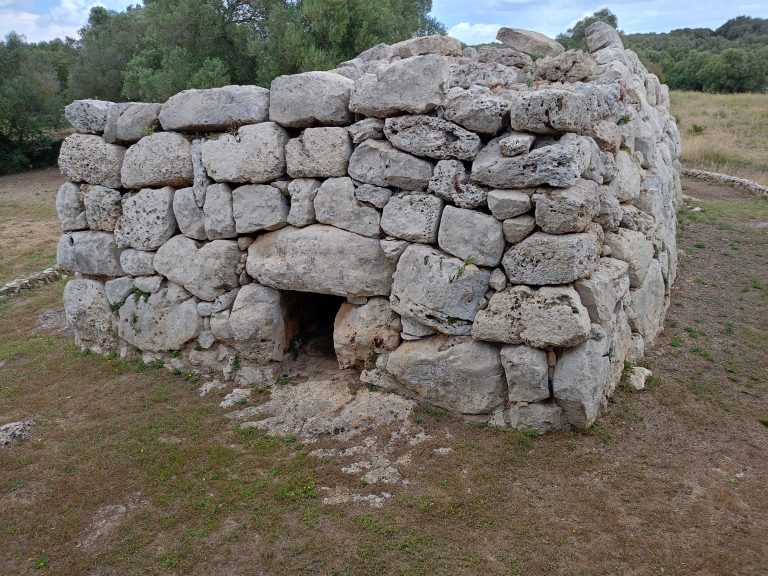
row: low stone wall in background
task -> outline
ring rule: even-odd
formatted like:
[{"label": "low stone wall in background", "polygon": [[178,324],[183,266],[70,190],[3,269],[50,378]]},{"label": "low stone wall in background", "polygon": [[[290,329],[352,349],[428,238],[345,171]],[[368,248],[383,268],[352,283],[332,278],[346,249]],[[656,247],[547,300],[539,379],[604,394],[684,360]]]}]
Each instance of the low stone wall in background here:
[{"label": "low stone wall in background", "polygon": [[565,51],[557,42],[528,31],[501,29],[502,47],[464,48],[453,37],[424,37],[372,48],[334,70],[278,77],[269,88],[238,86],[180,92],[163,104],[75,101],[66,111],[76,131],[61,146],[60,168],[70,181],[58,191],[57,208],[64,232],[58,247],[58,264],[77,275],[67,283],[64,298],[67,317],[82,347],[164,360],[168,366],[259,386],[275,383],[285,362],[317,328],[328,330],[340,368],[360,371],[362,380],[478,421],[544,431],[565,427],[588,428],[620,379],[626,360],[637,360],[660,333],[676,269],[676,207],[680,201],[680,138],[669,108],[668,91],[609,26],[599,22],[588,29],[589,52]]}]

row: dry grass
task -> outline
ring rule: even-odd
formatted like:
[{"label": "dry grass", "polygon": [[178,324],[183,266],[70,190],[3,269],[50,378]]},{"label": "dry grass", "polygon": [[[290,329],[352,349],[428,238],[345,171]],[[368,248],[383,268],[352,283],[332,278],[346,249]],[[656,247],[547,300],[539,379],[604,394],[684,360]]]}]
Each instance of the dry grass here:
[{"label": "dry grass", "polygon": [[682,162],[692,167],[749,179],[768,186],[768,94],[710,94],[698,92],[671,92],[671,112],[676,116],[683,141]]}]

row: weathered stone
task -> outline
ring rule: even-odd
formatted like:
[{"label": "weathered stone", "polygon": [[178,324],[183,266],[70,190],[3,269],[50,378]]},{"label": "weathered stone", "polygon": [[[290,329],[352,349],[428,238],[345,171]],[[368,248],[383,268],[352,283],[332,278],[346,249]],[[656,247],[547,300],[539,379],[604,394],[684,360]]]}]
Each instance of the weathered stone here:
[{"label": "weathered stone", "polygon": [[666,305],[664,281],[659,262],[654,259],[650,264],[642,283],[635,289],[630,289],[631,301],[627,309],[627,315],[632,331],[641,334],[646,346],[650,346],[655,340],[663,328],[663,322]]},{"label": "weathered stone", "polygon": [[536,206],[535,213],[536,222],[543,232],[550,234],[564,234],[584,231],[598,214],[600,206],[596,183],[588,180],[579,180],[573,186],[563,189],[539,189],[533,197]]},{"label": "weathered stone", "polygon": [[197,139],[192,141],[190,149],[193,168],[193,187],[195,200],[199,208],[204,207],[206,188],[214,182],[208,177],[207,172],[203,163],[203,139]]},{"label": "weathered stone", "polygon": [[492,93],[489,88],[482,86],[472,86],[468,89],[454,87],[449,90],[444,108],[444,116],[446,120],[453,122],[471,131],[486,135],[494,135],[502,129],[509,110],[509,103],[503,98]]},{"label": "weathered stone", "polygon": [[182,135],[169,132],[159,132],[143,138],[129,148],[126,152],[121,171],[122,187],[137,189],[143,188],[168,186],[181,187],[191,185],[193,181],[193,171],[189,141]]},{"label": "weathered stone", "polygon": [[402,336],[404,340],[409,340],[409,341],[418,339],[435,334],[437,332],[434,328],[425,325],[412,318],[402,316],[400,318],[402,329],[401,337]]},{"label": "weathered stone", "polygon": [[[206,200],[203,208],[204,218],[204,224],[207,238],[212,239],[217,239],[232,238],[237,236],[236,227],[233,210],[233,197],[231,187],[226,184],[211,184],[206,191]],[[275,190],[278,195],[280,191]]]},{"label": "weathered stone", "polygon": [[278,290],[256,284],[250,284],[240,289],[234,302],[228,322],[233,335],[234,345],[245,358],[259,362],[280,361],[288,347],[290,337],[285,324],[286,311],[282,296]]},{"label": "weathered stone", "polygon": [[105,276],[119,276],[123,274],[120,262],[120,250],[116,244],[114,235],[106,232],[86,231],[77,231],[69,233],[65,233],[58,242],[57,251],[57,264],[63,269],[88,275]]},{"label": "weathered stone", "polygon": [[442,160],[437,163],[432,177],[429,182],[428,191],[447,201],[452,203],[461,208],[475,208],[485,205],[487,197],[487,191],[471,182],[463,163],[458,160]]},{"label": "weathered stone", "polygon": [[532,207],[530,194],[519,190],[492,190],[488,192],[487,202],[489,209],[495,218],[501,220],[506,220],[527,213]]},{"label": "weathered stone", "polygon": [[185,90],[176,94],[163,104],[158,118],[164,130],[197,131],[201,132],[230,129],[234,126],[259,123],[267,120],[270,103],[270,90],[256,86],[245,86],[231,85],[218,88]]},{"label": "weathered stone", "polygon": [[273,231],[286,226],[290,208],[288,199],[276,187],[265,185],[246,185],[236,188],[232,193],[232,199],[233,213],[237,234],[245,234],[265,230]]},{"label": "weathered stone", "polygon": [[622,136],[620,128],[613,122],[605,120],[597,123],[588,130],[589,135],[594,139],[600,149],[615,155],[619,152],[622,140]]},{"label": "weathered stone", "polygon": [[605,325],[613,321],[616,306],[624,297],[629,289],[628,263],[612,258],[600,258],[590,277],[578,280],[573,285],[579,294],[582,304],[588,309],[591,321],[598,324]]},{"label": "weathered stone", "polygon": [[75,129],[78,133],[93,134],[100,134],[104,131],[108,110],[115,105],[111,102],[91,99],[75,100],[64,108],[65,117]]},{"label": "weathered stone", "polygon": [[453,123],[431,116],[400,116],[392,118],[388,118],[385,122],[384,132],[390,143],[397,148],[412,154],[437,159],[444,159],[455,158],[461,160],[471,160],[476,156],[482,145],[479,136]]},{"label": "weathered stone", "polygon": [[418,244],[413,244],[404,251],[397,264],[390,300],[392,309],[401,315],[413,318],[446,334],[468,334],[481,302],[488,288],[490,273],[431,247]]},{"label": "weathered stone", "polygon": [[547,353],[542,350],[523,345],[508,345],[501,348],[500,354],[501,362],[505,372],[508,388],[508,402],[536,402],[547,399],[550,395],[549,386]]},{"label": "weathered stone", "polygon": [[637,287],[641,285],[654,255],[654,250],[652,245],[642,233],[620,227],[616,232],[610,232],[605,235],[605,243],[611,250],[611,257],[627,262],[629,266],[629,277],[631,287]]},{"label": "weathered stone", "polygon": [[121,277],[105,282],[104,289],[107,300],[110,305],[115,305],[122,304],[128,296],[130,294],[134,291],[134,280],[130,277]]},{"label": "weathered stone", "polygon": [[77,344],[84,346],[97,346],[103,349],[111,349],[117,344],[112,329],[113,318],[108,300],[102,284],[98,281],[87,279],[74,279],[68,281],[64,289],[63,300],[67,324],[73,328]]},{"label": "weathered stone", "polygon": [[478,61],[485,63],[497,63],[509,67],[513,67],[525,71],[529,71],[533,65],[533,59],[527,54],[515,49],[506,47],[501,47],[497,44],[495,45],[481,47],[478,51],[477,56]]},{"label": "weathered stone", "polygon": [[92,135],[72,134],[63,141],[59,155],[58,164],[63,175],[73,182],[78,183],[83,182],[118,189],[121,185],[121,168],[126,150],[121,146],[105,143],[101,137]]},{"label": "weathered stone", "polygon": [[491,216],[470,210],[446,206],[443,211],[438,234],[438,245],[446,252],[461,259],[466,263],[470,262],[479,266],[485,266],[492,267],[498,265],[504,252],[505,243],[501,223]]},{"label": "weathered stone", "polygon": [[349,177],[342,178],[330,178],[324,182],[317,191],[314,201],[314,207],[316,219],[323,224],[327,224],[365,236],[376,238],[380,237],[380,215],[376,209],[360,204],[355,197],[355,186]]},{"label": "weathered stone", "polygon": [[71,231],[87,229],[88,227],[87,215],[85,209],[84,200],[80,185],[70,182],[66,182],[58,189],[56,199],[56,209],[62,231]]},{"label": "weathered stone", "polygon": [[436,55],[424,55],[398,61],[376,74],[366,74],[356,81],[349,102],[349,108],[352,112],[375,117],[387,117],[403,113],[418,114],[429,112],[442,105],[449,86],[449,63],[446,58]]},{"label": "weathered stone", "polygon": [[333,335],[334,347],[340,368],[353,368],[362,369],[367,362],[371,361],[372,355],[384,353],[396,349],[400,342],[401,325],[399,316],[392,311],[386,298],[370,298],[363,306],[354,306],[349,303],[343,303],[335,318]]},{"label": "weathered stone", "polygon": [[297,138],[291,139],[286,145],[287,174],[293,178],[308,177],[338,177],[345,176],[352,151],[349,135],[344,128],[334,127],[325,127],[321,128],[308,128]]},{"label": "weathered stone", "polygon": [[541,58],[535,62],[534,71],[535,78],[555,82],[572,82],[586,81],[597,75],[597,63],[590,55],[579,50],[569,50],[560,54]]},{"label": "weathered stone", "polygon": [[381,228],[385,233],[398,238],[414,242],[433,243],[437,242],[438,231],[444,204],[441,199],[431,195],[419,194],[393,196],[383,210],[381,221]]},{"label": "weathered stone", "polygon": [[136,142],[145,136],[152,133],[157,125],[158,117],[162,105],[154,103],[124,103],[111,106],[108,112],[104,131],[104,140],[109,143],[120,142],[131,143]]},{"label": "weathered stone", "polygon": [[623,216],[623,208],[619,202],[607,186],[602,186],[598,188],[598,196],[600,205],[598,213],[594,220],[597,223],[606,231],[615,231],[621,223]]},{"label": "weathered stone", "polygon": [[119,247],[130,247],[142,250],[156,250],[175,234],[177,225],[173,211],[173,201],[174,191],[170,186],[159,189],[145,189],[123,200],[123,213],[117,223],[115,230],[115,241]]},{"label": "weathered stone", "polygon": [[126,249],[121,252],[119,257],[121,266],[125,274],[136,276],[151,275],[155,273],[153,262],[155,252],[150,252],[131,249]]},{"label": "weathered stone", "polygon": [[605,48],[614,47],[623,49],[623,43],[617,31],[608,24],[602,21],[596,21],[589,25],[585,30],[585,34],[587,42],[587,46],[590,53],[594,53]]},{"label": "weathered stone", "polygon": [[378,240],[362,236],[332,227],[317,224],[303,228],[286,228],[273,232],[260,235],[248,250],[247,270],[249,275],[262,284],[279,289],[313,292],[325,294],[363,296],[388,295],[391,289],[394,266],[384,255]]},{"label": "weathered stone", "polygon": [[388,188],[375,186],[368,184],[363,184],[355,189],[355,197],[357,200],[371,204],[377,208],[383,208],[392,196],[393,192],[392,190]]},{"label": "weathered stone", "polygon": [[225,292],[239,285],[236,269],[240,259],[240,251],[235,241],[217,240],[199,246],[196,242],[182,235],[177,235],[164,244],[154,256],[153,265],[156,271],[170,280],[184,286],[185,289],[201,299],[211,301]]},{"label": "weathered stone", "polygon": [[512,344],[524,344],[539,348],[551,346],[572,346],[584,340],[590,333],[590,321],[588,311],[581,303],[575,290],[569,287],[555,287],[547,286],[534,290],[526,286],[515,286],[505,291],[494,294],[491,298],[487,308],[478,312],[472,330],[472,335],[475,339]]},{"label": "weathered stone", "polygon": [[530,153],[510,158],[502,156],[499,147],[499,139],[492,140],[479,152],[473,163],[472,178],[475,182],[489,186],[502,189],[535,187],[544,184],[556,187],[566,187],[574,185],[588,167],[590,158],[590,146],[586,138],[567,133],[556,143],[534,149]]},{"label": "weathered stone", "polygon": [[15,443],[19,443],[29,439],[36,424],[36,422],[32,420],[27,420],[8,423],[0,426],[0,448],[5,448],[11,446]]},{"label": "weathered stone", "polygon": [[314,200],[317,191],[321,185],[320,181],[313,179],[295,179],[289,184],[288,189],[290,197],[290,208],[286,223],[296,227],[304,227],[316,222],[314,204]]},{"label": "weathered stone", "polygon": [[489,282],[489,287],[498,292],[504,290],[507,284],[507,279],[505,273],[499,268],[497,268],[492,271]]},{"label": "weathered stone", "polygon": [[652,375],[652,371],[643,367],[633,366],[627,378],[627,384],[632,390],[639,391],[644,390],[647,379]]},{"label": "weathered stone", "polygon": [[560,430],[567,425],[562,409],[557,404],[550,402],[538,402],[529,404],[524,403],[516,404],[512,404],[503,410],[504,424],[511,428],[526,431],[535,430],[542,434]]},{"label": "weathered stone", "polygon": [[525,215],[509,219],[503,221],[502,228],[504,235],[506,241],[511,244],[516,244],[524,240],[535,228],[535,220],[534,216]]},{"label": "weathered stone", "polygon": [[206,240],[205,217],[203,209],[198,206],[193,187],[176,190],[173,199],[173,210],[176,221],[182,234],[190,238],[197,240]]},{"label": "weathered stone", "polygon": [[598,259],[600,247],[599,237],[591,232],[563,235],[552,235],[537,232],[511,247],[501,260],[510,282],[514,284],[544,285],[557,284],[565,284],[590,275]]},{"label": "weathered stone", "polygon": [[560,132],[579,132],[589,118],[587,112],[587,103],[583,95],[572,91],[558,88],[549,88],[521,94],[515,99],[511,101],[510,118],[510,124],[514,130],[533,132],[543,134],[554,134]]},{"label": "weathered stone", "polygon": [[469,89],[476,85],[494,90],[501,88],[507,89],[522,88],[526,78],[526,74],[517,68],[503,65],[497,62],[491,63],[486,63],[474,61],[465,62],[455,59],[450,66],[449,83],[450,87],[459,87],[465,89]]},{"label": "weathered stone", "polygon": [[122,213],[122,200],[120,192],[113,189],[99,186],[84,187],[84,201],[88,226],[92,230],[97,230],[109,232],[113,232],[118,219]]},{"label": "weathered stone", "polygon": [[519,155],[528,154],[536,138],[533,134],[518,132],[513,132],[503,136],[499,140],[499,151],[502,156],[511,158]]},{"label": "weathered stone", "polygon": [[133,281],[135,287],[138,291],[149,294],[155,293],[160,289],[164,279],[162,276],[156,275],[154,276],[146,276],[136,277]]},{"label": "weathered stone", "polygon": [[373,185],[385,187],[391,186],[407,190],[418,190],[426,188],[433,173],[433,165],[428,161],[420,159],[398,150],[387,142],[368,140],[356,148],[349,161],[348,171],[350,176],[356,180]]},{"label": "weathered stone", "polygon": [[392,55],[403,59],[428,54],[435,54],[443,56],[459,56],[462,50],[460,41],[452,37],[440,35],[431,35],[413,38],[396,43],[391,46]]},{"label": "weathered stone", "polygon": [[516,50],[532,56],[547,56],[561,54],[564,50],[563,46],[557,42],[538,32],[521,29],[501,27],[497,34],[497,40],[510,47]]},{"label": "weathered stone", "polygon": [[260,184],[269,182],[282,176],[286,170],[285,147],[289,138],[287,132],[275,122],[264,122],[259,124],[244,126],[237,131],[237,136],[222,134],[215,140],[204,140],[202,149],[203,163],[210,178],[217,182],[248,183]]},{"label": "weathered stone", "polygon": [[637,199],[640,194],[642,177],[639,168],[631,157],[624,151],[620,151],[616,156],[617,172],[610,184],[609,189],[620,202],[632,201]]},{"label": "weathered stone", "polygon": [[143,351],[150,352],[162,352],[181,349],[186,343],[196,338],[202,329],[202,319],[197,315],[195,299],[178,285],[172,284],[149,296],[129,297],[119,310],[118,333],[120,338]]},{"label": "weathered stone", "polygon": [[313,72],[277,77],[271,82],[269,115],[270,120],[284,126],[297,127],[307,127],[316,125],[341,126],[351,124],[355,118],[349,109],[350,94],[355,84],[352,80],[331,72]]},{"label": "weathered stone", "polygon": [[352,140],[353,144],[359,144],[369,139],[376,140],[380,140],[384,139],[384,120],[379,118],[366,118],[346,128]]},{"label": "weathered stone", "polygon": [[438,335],[416,341],[404,343],[387,357],[386,370],[402,385],[422,400],[451,411],[466,414],[479,414],[489,412],[504,402],[506,384],[498,350],[495,346],[475,341],[470,338],[451,337]]},{"label": "weathered stone", "polygon": [[239,288],[235,288],[217,297],[213,302],[208,302],[202,301],[197,303],[197,312],[202,317],[207,317],[219,312],[221,312],[229,308],[234,302],[240,289]]},{"label": "weathered stone", "polygon": [[380,244],[386,258],[395,264],[397,263],[404,250],[410,245],[408,242],[401,240],[381,240]]}]

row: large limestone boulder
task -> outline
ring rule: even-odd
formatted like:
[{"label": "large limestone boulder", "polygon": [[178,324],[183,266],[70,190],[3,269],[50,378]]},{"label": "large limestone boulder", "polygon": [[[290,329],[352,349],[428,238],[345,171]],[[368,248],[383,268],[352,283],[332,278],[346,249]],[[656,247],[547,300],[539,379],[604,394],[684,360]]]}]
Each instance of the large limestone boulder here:
[{"label": "large limestone boulder", "polygon": [[489,88],[481,86],[472,86],[468,89],[454,87],[449,90],[444,108],[444,116],[446,120],[453,122],[473,132],[485,135],[495,135],[503,128],[505,120],[509,112],[509,104],[504,98],[493,94]]},{"label": "large limestone boulder", "polygon": [[476,211],[446,206],[443,211],[438,234],[438,244],[442,250],[465,261],[481,266],[493,267],[498,265],[504,252],[505,242],[501,223],[493,217]]},{"label": "large limestone boulder", "polygon": [[568,187],[574,185],[589,167],[591,150],[591,146],[586,138],[567,133],[556,143],[537,148],[528,153],[510,158],[502,155],[498,138],[490,141],[477,155],[472,165],[472,179],[476,182],[495,188],[505,189],[516,188],[529,188],[545,184],[556,187]]},{"label": "large limestone boulder", "polygon": [[121,173],[122,187],[138,189],[140,188],[168,186],[183,187],[193,184],[193,170],[189,140],[180,134],[168,132],[159,132],[143,138],[127,150],[123,163]]},{"label": "large limestone boulder", "polygon": [[270,101],[270,90],[256,86],[245,86],[231,85],[218,88],[204,89],[191,89],[180,92],[168,99],[162,106],[159,116],[159,120],[164,130],[195,131],[206,131],[225,130],[237,126],[267,121]]},{"label": "large limestone boulder", "polygon": [[105,125],[110,108],[114,106],[113,102],[90,99],[83,100],[75,100],[64,108],[64,113],[67,120],[74,127],[77,132],[87,134],[101,134],[104,130]]},{"label": "large limestone boulder", "polygon": [[137,103],[116,104],[110,107],[104,130],[104,140],[109,143],[121,142],[130,143],[136,142],[145,136],[154,131],[162,104],[150,103]]},{"label": "large limestone boulder", "polygon": [[665,297],[665,286],[660,263],[654,259],[650,264],[642,283],[636,288],[630,290],[631,300],[627,310],[627,314],[632,331],[642,335],[647,346],[653,343],[663,329],[663,322],[667,304]]},{"label": "large limestone boulder", "polygon": [[249,247],[246,267],[248,274],[260,283],[277,289],[312,292],[345,296],[359,296],[390,295],[394,266],[384,255],[378,240],[328,226],[316,224],[302,228],[286,228],[258,236],[253,244]]},{"label": "large limestone boulder", "polygon": [[600,239],[596,233],[588,232],[575,234],[553,235],[537,232],[510,248],[503,257],[502,264],[511,283],[516,284],[541,285],[566,284],[590,275],[597,261],[600,251]]},{"label": "large limestone boulder", "polygon": [[76,341],[79,345],[91,347],[95,346],[103,350],[107,350],[115,347],[116,341],[112,328],[113,317],[103,284],[95,280],[78,278],[68,281],[64,289],[63,300],[65,314],[68,325],[74,329]]},{"label": "large limestone boulder", "polygon": [[285,146],[289,139],[287,132],[275,122],[264,122],[259,124],[244,126],[239,129],[236,136],[229,134],[222,134],[215,140],[204,140],[202,148],[202,157],[204,166],[210,178],[217,182],[247,183],[262,184],[277,179],[284,174],[286,168],[285,155]]},{"label": "large limestone boulder", "polygon": [[113,232],[118,219],[122,213],[122,197],[120,192],[113,189],[100,186],[89,186],[84,188],[84,200],[88,225],[91,230],[97,230],[109,232]]},{"label": "large limestone boulder", "polygon": [[391,46],[392,56],[403,59],[428,54],[436,54],[444,56],[460,56],[462,51],[461,42],[455,38],[449,36],[437,35],[430,35],[413,38],[396,43]]},{"label": "large limestone boulder", "polygon": [[271,82],[269,114],[270,120],[284,126],[303,128],[316,125],[333,126],[344,126],[354,122],[354,115],[348,110],[351,91],[355,83],[348,78],[331,72],[312,71],[304,73],[277,77]]},{"label": "large limestone boulder", "polygon": [[578,280],[573,284],[579,295],[582,303],[588,310],[592,322],[603,325],[613,322],[617,304],[622,301],[627,294],[630,284],[628,273],[629,265],[625,262],[612,258],[599,258],[595,268],[590,277]]},{"label": "large limestone boulder", "polygon": [[588,26],[585,30],[587,43],[587,47],[590,53],[594,53],[605,48],[623,48],[623,43],[617,31],[608,24],[602,21],[596,21]]},{"label": "large limestone boulder", "polygon": [[536,205],[535,214],[536,222],[543,232],[550,234],[559,234],[583,232],[598,214],[601,208],[597,183],[587,180],[579,180],[572,187],[561,189],[539,189],[532,198]]},{"label": "large limestone boulder", "polygon": [[159,189],[144,189],[123,201],[123,213],[117,223],[115,230],[115,239],[119,247],[130,247],[142,250],[154,250],[161,246],[175,234],[177,227],[173,209],[173,202],[174,190],[170,186]]},{"label": "large limestone boulder", "polygon": [[289,200],[277,188],[267,185],[247,185],[236,188],[232,193],[232,199],[233,213],[237,234],[246,234],[263,230],[276,230],[287,225],[287,221],[290,209]]},{"label": "large limestone boulder", "polygon": [[436,243],[444,204],[441,199],[431,195],[419,194],[393,196],[384,208],[381,220],[381,226],[385,233],[394,237],[413,242]]},{"label": "large limestone boulder", "polygon": [[491,298],[487,308],[478,312],[472,330],[474,339],[512,344],[524,344],[538,348],[572,346],[581,342],[589,335],[591,323],[587,309],[582,305],[576,291],[569,287],[557,287],[547,286],[534,290],[526,286],[515,286],[507,290],[495,293]]},{"label": "large limestone boulder", "polygon": [[248,284],[239,290],[228,319],[228,327],[231,332],[234,346],[245,358],[258,362],[280,361],[288,347],[290,336],[285,324],[286,310],[282,296],[278,290],[256,284]]},{"label": "large limestone boulder", "polygon": [[145,352],[162,352],[181,349],[185,344],[196,338],[202,329],[203,323],[202,319],[197,313],[197,306],[194,298],[181,287],[169,282],[168,286],[146,297],[138,294],[134,297],[129,297],[119,310],[118,334],[123,340]]},{"label": "large limestone boulder", "polygon": [[63,175],[73,182],[78,183],[84,182],[90,184],[114,188],[119,188],[121,184],[121,168],[126,150],[121,146],[106,143],[101,137],[93,135],[73,134],[63,140],[58,161],[59,167]]},{"label": "large limestone boulder", "polygon": [[557,42],[538,32],[522,29],[502,27],[497,34],[497,40],[510,47],[520,52],[536,57],[556,55],[564,52],[564,47]]},{"label": "large limestone boulder", "polygon": [[520,95],[512,101],[510,116],[510,124],[514,130],[527,131],[544,134],[554,134],[560,132],[579,132],[588,118],[587,103],[581,94],[568,90],[557,88],[551,88],[524,93]]},{"label": "large limestone boulder", "polygon": [[105,276],[117,276],[122,275],[123,271],[120,264],[120,251],[113,234],[105,232],[89,231],[77,231],[69,233],[65,233],[60,239],[57,246],[57,264],[63,269],[88,275]]},{"label": "large limestone boulder", "polygon": [[177,235],[164,244],[156,253],[153,260],[153,266],[156,272],[177,283],[202,300],[212,301],[229,290],[240,285],[237,268],[240,261],[240,251],[236,241],[224,240],[216,240],[200,245],[196,242],[182,235]]},{"label": "large limestone boulder", "polygon": [[461,160],[471,160],[476,156],[482,145],[479,136],[453,123],[431,116],[400,116],[392,118],[388,118],[385,122],[384,132],[390,143],[400,150],[419,156],[437,159],[444,159],[455,158]]},{"label": "large limestone boulder", "polygon": [[62,231],[71,231],[87,229],[88,227],[87,215],[85,209],[83,194],[80,185],[70,182],[66,182],[58,189],[56,199],[56,209]]},{"label": "large limestone boulder", "polygon": [[312,177],[321,178],[345,176],[352,150],[349,134],[344,128],[336,127],[325,127],[321,128],[308,128],[297,138],[291,139],[286,146],[287,174],[293,178]]},{"label": "large limestone boulder", "polygon": [[433,166],[430,162],[410,155],[395,148],[387,142],[368,140],[355,149],[349,161],[348,171],[350,176],[356,180],[377,186],[385,187],[390,186],[407,190],[420,190],[426,188],[433,173]]},{"label": "large limestone boulder", "polygon": [[446,334],[468,334],[489,284],[490,272],[451,256],[431,247],[418,244],[413,244],[406,248],[398,260],[390,300],[392,308],[401,315],[409,317]]},{"label": "large limestone boulder", "polygon": [[327,224],[365,236],[376,238],[380,237],[380,214],[376,209],[362,204],[355,198],[355,187],[353,181],[348,177],[341,178],[330,178],[324,181],[317,191],[314,200],[314,210],[317,221]]},{"label": "large limestone boulder", "polygon": [[488,193],[486,189],[476,185],[471,182],[463,162],[459,160],[440,160],[435,167],[433,175],[428,184],[428,191],[433,194],[461,208],[477,208],[485,205]]},{"label": "large limestone boulder", "polygon": [[506,390],[506,382],[497,347],[467,338],[438,335],[416,341],[405,342],[387,357],[386,369],[399,383],[421,400],[454,412],[465,414],[481,414],[490,412],[503,403]]},{"label": "large limestone boulder", "polygon": [[173,201],[173,210],[176,221],[181,232],[188,237],[197,240],[206,240],[207,238],[205,227],[205,217],[203,209],[199,207],[195,198],[194,189],[193,187],[178,189],[174,194]]},{"label": "large limestone boulder", "polygon": [[406,113],[419,114],[430,112],[443,104],[449,87],[449,63],[446,58],[436,55],[424,55],[397,61],[375,74],[365,74],[356,81],[350,98],[349,107],[352,112],[382,118]]},{"label": "large limestone boulder", "polygon": [[523,345],[509,345],[501,348],[500,355],[508,386],[508,398],[510,402],[538,402],[550,397],[547,354],[544,350],[538,349]]},{"label": "large limestone boulder", "polygon": [[396,349],[400,342],[401,321],[398,315],[391,310],[388,299],[378,297],[369,299],[367,303],[361,306],[355,306],[348,302],[343,303],[335,318],[333,335],[334,347],[340,368],[353,368],[362,369],[375,355],[385,353]]}]

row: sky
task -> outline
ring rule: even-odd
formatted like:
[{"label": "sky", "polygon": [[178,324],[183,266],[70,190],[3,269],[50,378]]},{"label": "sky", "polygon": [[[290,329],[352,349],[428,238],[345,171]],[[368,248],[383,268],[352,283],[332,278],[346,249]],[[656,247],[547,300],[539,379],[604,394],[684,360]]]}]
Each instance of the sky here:
[{"label": "sky", "polygon": [[[676,28],[699,27],[716,28],[729,19],[741,15],[768,18],[768,1],[676,0],[620,0],[613,2],[546,0],[433,0],[433,15],[447,27],[449,34],[469,44],[494,41],[498,28],[503,26],[536,30],[552,37],[566,30],[581,18],[607,7],[618,16],[619,26],[624,32],[665,32]],[[23,35],[31,42],[77,36],[77,31],[86,21],[90,8],[96,4],[120,11],[130,4],[139,4],[138,0],[0,0],[0,38],[13,30]]]}]

